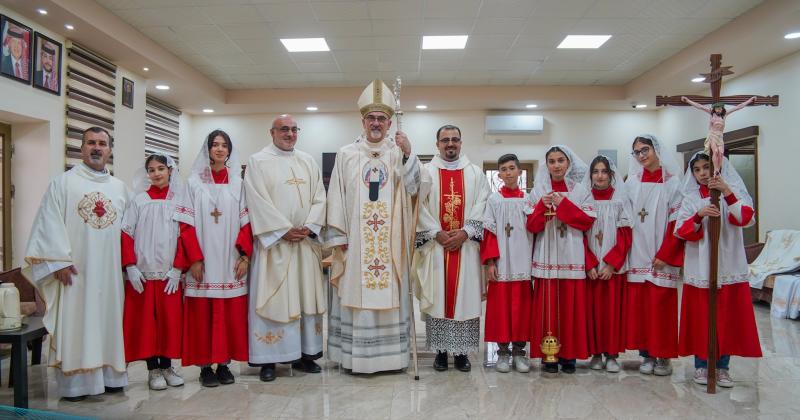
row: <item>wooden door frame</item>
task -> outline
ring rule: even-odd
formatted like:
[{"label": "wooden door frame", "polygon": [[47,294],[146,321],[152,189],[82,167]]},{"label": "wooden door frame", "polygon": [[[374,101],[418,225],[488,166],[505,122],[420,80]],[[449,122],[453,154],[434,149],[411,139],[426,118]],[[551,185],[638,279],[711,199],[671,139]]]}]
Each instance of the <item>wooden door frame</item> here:
[{"label": "wooden door frame", "polygon": [[[527,184],[528,188],[528,192],[533,189],[534,176],[536,171],[538,167],[538,160],[520,160],[521,167],[528,165],[532,165],[532,170],[530,170],[526,177]],[[498,170],[499,166],[496,161],[483,161],[482,168],[484,172],[488,170]]]},{"label": "wooden door frame", "polygon": [[0,134],[2,134],[2,178],[2,202],[3,206],[2,221],[3,225],[2,244],[4,250],[2,263],[4,271],[11,269],[13,259],[12,228],[12,207],[11,160],[13,153],[11,134],[11,126],[0,122]]}]

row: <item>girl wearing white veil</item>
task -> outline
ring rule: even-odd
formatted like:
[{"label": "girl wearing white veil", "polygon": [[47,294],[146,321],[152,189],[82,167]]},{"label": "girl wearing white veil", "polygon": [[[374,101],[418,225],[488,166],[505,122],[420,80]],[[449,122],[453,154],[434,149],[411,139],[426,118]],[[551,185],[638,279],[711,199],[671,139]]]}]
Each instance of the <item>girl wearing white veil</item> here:
[{"label": "girl wearing white veil", "polygon": [[[733,384],[728,372],[731,355],[746,357],[762,357],[751,299],[742,229],[755,224],[753,202],[740,176],[726,158],[722,159],[720,175],[716,177],[711,176],[709,156],[699,151],[691,159],[685,175],[683,185],[683,200],[674,234],[686,240],[684,272],[684,284],[681,304],[679,350],[681,356],[693,355],[695,359],[695,369],[694,382],[703,385],[707,384],[708,317],[709,258],[710,243],[707,234],[709,217],[720,217],[717,298],[717,354],[721,355],[717,363],[717,384],[721,387],[731,388]],[[720,190],[721,198],[719,208],[710,204],[710,189]]]},{"label": "girl wearing white veil", "polygon": [[[176,215],[181,224],[181,247],[191,268],[186,276],[184,314],[183,365],[201,365],[200,379],[201,385],[208,387],[234,383],[234,378],[227,365],[231,360],[248,361],[248,326],[247,274],[252,248],[252,237],[247,209],[242,190],[241,168],[238,153],[227,133],[221,130],[214,130],[208,136],[195,161],[190,175],[187,201],[177,209]],[[210,366],[217,363],[216,373]]]},{"label": "girl wearing white veil", "polygon": [[[533,314],[543,318],[532,322],[531,357],[544,357],[538,344],[551,331],[561,342],[558,363],[544,363],[544,370],[549,373],[557,373],[559,363],[564,373],[574,373],[576,359],[591,356],[588,333],[588,297],[585,265],[584,232],[590,228],[595,218],[594,212],[586,203],[591,197],[590,192],[580,184],[588,167],[569,147],[558,145],[549,148],[545,155],[545,163],[537,171],[532,199],[536,203],[532,214],[528,216],[527,229],[539,235],[535,242],[532,265],[532,276],[534,280]],[[551,218],[545,214],[549,211],[555,211]]]},{"label": "girl wearing white veil", "polygon": [[625,344],[627,349],[638,349],[643,360],[638,371],[643,374],[670,375],[672,371],[670,359],[678,356],[678,283],[680,279],[680,267],[683,263],[683,243],[672,234],[681,200],[679,167],[670,152],[652,135],[644,134],[635,138],[629,160],[629,173],[625,184],[633,212],[633,234],[624,300]]},{"label": "girl wearing white veil", "polygon": [[[606,156],[598,155],[593,159],[583,180],[583,186],[592,192],[591,205],[596,213],[596,218],[586,235],[587,243],[587,263],[586,267],[589,287],[591,344],[593,355],[589,365],[591,369],[600,370],[604,368],[609,372],[616,373],[620,371],[620,366],[616,359],[619,353],[625,351],[623,336],[623,292],[626,280],[627,256],[631,243],[631,211],[625,188],[615,165]],[[604,364],[602,355],[607,358]]]},{"label": "girl wearing white veil", "polygon": [[176,253],[179,230],[178,223],[174,216],[177,204],[184,194],[185,188],[181,180],[174,160],[167,155],[155,153],[147,157],[144,165],[136,173],[134,179],[134,198],[125,210],[122,222],[121,247],[122,265],[126,272],[123,330],[126,361],[146,360],[149,373],[148,382],[150,389],[163,390],[170,386],[183,386],[184,380],[171,365],[171,359],[181,359],[182,306],[181,269],[187,268],[182,260],[182,253]]}]

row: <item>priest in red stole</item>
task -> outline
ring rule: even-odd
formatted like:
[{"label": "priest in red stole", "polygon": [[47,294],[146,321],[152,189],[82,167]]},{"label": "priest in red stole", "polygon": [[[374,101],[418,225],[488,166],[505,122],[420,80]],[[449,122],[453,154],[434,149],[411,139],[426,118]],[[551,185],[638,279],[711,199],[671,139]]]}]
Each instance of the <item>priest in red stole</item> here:
[{"label": "priest in red stole", "polygon": [[482,274],[480,258],[480,242],[483,232],[483,217],[485,205],[490,191],[487,180],[482,170],[460,154],[461,144],[461,133],[458,127],[446,124],[437,131],[437,146],[439,153],[423,168],[421,185],[414,271],[418,279],[417,295],[420,300],[420,310],[424,314],[426,325],[427,347],[438,352],[433,367],[440,372],[448,368],[448,353],[453,353],[456,369],[466,372],[472,368],[466,353],[478,350],[480,339],[480,321],[482,289]]}]

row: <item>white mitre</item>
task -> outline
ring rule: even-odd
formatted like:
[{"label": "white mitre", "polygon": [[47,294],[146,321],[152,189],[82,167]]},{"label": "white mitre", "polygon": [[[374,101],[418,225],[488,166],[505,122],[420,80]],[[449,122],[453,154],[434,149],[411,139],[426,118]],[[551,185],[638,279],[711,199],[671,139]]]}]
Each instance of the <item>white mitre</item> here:
[{"label": "white mitre", "polygon": [[393,116],[396,103],[393,93],[381,80],[375,78],[364,90],[360,96],[357,103],[363,118],[367,113],[378,111],[387,114],[390,118]]}]

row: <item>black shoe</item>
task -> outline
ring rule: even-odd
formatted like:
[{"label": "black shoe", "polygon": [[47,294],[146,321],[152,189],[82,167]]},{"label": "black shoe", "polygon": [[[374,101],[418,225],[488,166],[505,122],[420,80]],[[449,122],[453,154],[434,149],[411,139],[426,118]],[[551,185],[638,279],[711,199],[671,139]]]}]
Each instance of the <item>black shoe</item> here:
[{"label": "black shoe", "polygon": [[573,363],[568,363],[570,364],[565,364],[561,365],[561,371],[566,374],[574,374],[576,371],[576,365]]},{"label": "black shoe", "polygon": [[322,368],[312,360],[306,359],[301,359],[292,363],[292,368],[308,373],[320,373]]},{"label": "black shoe", "polygon": [[558,373],[558,364],[556,363],[544,363],[543,366],[543,371],[546,373]]},{"label": "black shoe", "polygon": [[211,367],[206,366],[201,368],[200,377],[200,382],[203,387],[216,387],[220,385],[220,383],[216,375]]},{"label": "black shoe", "polygon": [[70,402],[79,402],[84,400],[88,397],[84,395],[85,396],[66,397],[62,397],[63,400]]},{"label": "black shoe", "polygon": [[122,387],[105,387],[105,393],[109,393],[110,394],[123,392],[124,388]]},{"label": "black shoe", "polygon": [[270,382],[276,380],[276,374],[275,370],[276,366],[274,363],[270,363],[261,367],[259,377],[262,382]]},{"label": "black shoe", "polygon": [[454,364],[457,369],[462,372],[469,372],[471,369],[471,364],[468,358],[468,356],[464,354],[465,355],[458,355],[454,356]]},{"label": "black shoe", "polygon": [[438,352],[433,364],[433,368],[437,371],[444,371],[448,370],[448,355],[446,351],[442,352]]},{"label": "black shoe", "polygon": [[216,376],[220,384],[225,385],[232,384],[235,382],[235,378],[229,369],[227,365],[218,365],[216,372]]}]

